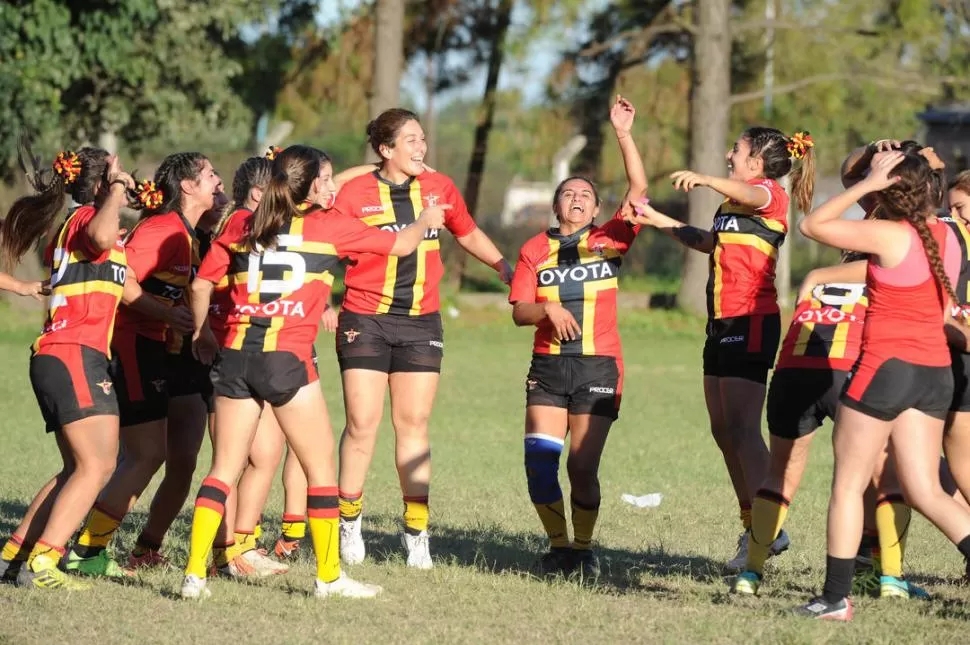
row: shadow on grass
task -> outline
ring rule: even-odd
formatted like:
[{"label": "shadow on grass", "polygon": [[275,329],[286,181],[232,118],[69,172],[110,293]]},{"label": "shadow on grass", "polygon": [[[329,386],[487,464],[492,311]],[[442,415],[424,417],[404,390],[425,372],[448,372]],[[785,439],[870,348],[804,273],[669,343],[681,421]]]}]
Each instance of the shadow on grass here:
[{"label": "shadow on grass", "polygon": [[[435,524],[432,529],[432,551],[436,561],[448,565],[473,568],[484,574],[507,574],[533,577],[535,563],[545,548],[544,539],[539,533],[511,532],[494,524],[483,523],[472,527],[457,527],[446,524]],[[641,552],[602,546],[596,549],[602,574],[595,582],[583,581],[584,586],[610,593],[652,593],[672,596],[678,593],[676,589],[662,583],[662,579],[684,578],[703,583],[718,583],[722,581],[721,563],[702,556],[679,555],[662,548],[653,548]],[[367,516],[364,526],[364,536],[370,557],[377,563],[402,563],[405,557],[400,535],[400,516],[375,513]],[[137,509],[127,516],[113,547],[115,554],[126,554],[147,517],[147,510]],[[192,517],[184,511],[176,518],[169,535],[185,539],[167,539],[169,556],[175,563],[183,560]],[[0,536],[6,537],[15,529],[26,510],[26,504],[21,501],[0,500]],[[308,542],[299,557],[312,560],[312,550]],[[139,586],[137,579],[126,579],[123,584]],[[266,536],[274,535],[275,526],[266,527]],[[291,589],[292,593],[306,593],[302,590]]]},{"label": "shadow on grass", "polygon": [[[436,522],[432,528],[432,553],[436,561],[458,566],[474,568],[483,573],[533,576],[535,562],[545,549],[544,540],[538,533],[510,532],[493,524],[480,524],[474,527],[456,527]],[[721,563],[701,556],[688,556],[671,553],[663,549],[651,549],[639,552],[602,546],[595,550],[600,562],[601,574],[592,587],[615,593],[641,593],[645,591],[672,594],[673,590],[665,585],[645,583],[643,579],[672,578],[688,578],[694,581],[708,583],[721,582]],[[404,550],[400,539],[399,516],[371,515],[365,519],[364,537],[370,556],[378,563],[404,560]]]}]

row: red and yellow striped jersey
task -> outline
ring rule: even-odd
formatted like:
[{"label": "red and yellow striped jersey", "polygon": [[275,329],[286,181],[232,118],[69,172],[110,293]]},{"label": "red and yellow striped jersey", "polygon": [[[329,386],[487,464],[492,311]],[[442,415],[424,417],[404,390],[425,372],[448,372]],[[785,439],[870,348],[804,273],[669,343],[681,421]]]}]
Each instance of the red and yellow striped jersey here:
[{"label": "red and yellow striped jersey", "polygon": [[[217,340],[222,343],[227,332],[227,318],[233,307],[229,285],[229,279],[228,274],[216,284],[210,300],[208,319],[209,326]],[[215,233],[215,238],[219,237],[222,233],[231,227],[236,227],[236,233],[242,239],[248,235],[251,224],[252,211],[242,208],[234,211],[222,222],[220,227]],[[208,246],[211,250],[212,243]]]},{"label": "red and yellow striped jersey", "polygon": [[556,341],[554,328],[547,318],[539,322],[535,335],[533,353],[541,354],[621,357],[621,347],[617,324],[617,303],[618,278],[623,256],[629,249],[639,230],[639,226],[631,226],[619,218],[619,214],[602,226],[590,225],[568,236],[560,235],[556,228],[533,237],[522,246],[516,266],[509,299],[511,303],[531,303],[558,302],[573,315],[582,330],[580,337],[572,341]]},{"label": "red and yellow striped jersey", "polygon": [[[125,245],[129,266],[144,292],[168,307],[174,306],[182,301],[184,293],[193,275],[193,267],[198,265],[198,245],[194,230],[189,223],[179,212],[171,212],[150,216],[138,222],[125,241]],[[165,341],[167,326],[165,322],[148,316],[123,304],[119,312],[116,328],[118,334],[137,334],[154,340]]]},{"label": "red and yellow striped jersey", "polygon": [[774,283],[777,254],[788,230],[787,217],[789,197],[782,187],[772,179],[761,178],[751,180],[747,183],[766,189],[770,199],[764,208],[756,209],[728,200],[722,203],[715,215],[712,229],[715,245],[710,261],[710,272],[707,288],[708,316],[713,319],[778,313],[777,295]]},{"label": "red and yellow striped jersey", "polygon": [[199,270],[199,277],[215,284],[217,290],[225,290],[230,307],[226,314],[223,347],[246,351],[291,351],[302,357],[310,356],[334,278],[332,272],[343,256],[354,253],[388,254],[395,243],[396,233],[370,227],[355,218],[317,209],[290,220],[279,233],[276,248],[258,253],[247,252],[245,244],[250,222],[248,217],[236,213],[214,241]]},{"label": "red and yellow striped jersey", "polygon": [[970,311],[970,233],[963,221],[958,218],[953,218],[949,216],[940,216],[939,220],[945,222],[954,232],[960,248],[960,271],[957,283],[953,285],[959,302],[953,303],[951,313],[952,317],[959,317],[962,311]]},{"label": "red and yellow striped jersey", "polygon": [[50,283],[51,293],[47,318],[41,333],[33,345],[34,351],[56,344],[85,345],[110,356],[110,345],[116,314],[123,290],[127,268],[125,250],[120,239],[111,250],[102,252],[91,244],[86,228],[96,214],[95,207],[84,205],[70,213],[45,251],[45,263],[50,267]]},{"label": "red and yellow striped jersey", "polygon": [[848,371],[857,359],[860,351],[868,298],[865,283],[846,284],[834,283],[816,286],[811,296],[797,305],[788,331],[783,341],[776,369],[791,368],[804,368]]},{"label": "red and yellow striped jersey", "polygon": [[[416,251],[409,256],[398,258],[384,255],[364,254],[352,256],[346,270],[343,308],[358,314],[387,314],[417,316],[436,312],[440,309],[439,286],[444,270],[440,255],[439,231],[430,229]],[[450,204],[452,208],[446,211],[445,226],[455,237],[462,237],[473,232],[476,226],[461,195],[451,180],[443,174],[426,172],[400,185],[392,185],[376,172],[350,180],[338,193],[333,211],[360,219],[367,225],[390,231],[398,231],[415,221],[425,207],[438,204]]]}]

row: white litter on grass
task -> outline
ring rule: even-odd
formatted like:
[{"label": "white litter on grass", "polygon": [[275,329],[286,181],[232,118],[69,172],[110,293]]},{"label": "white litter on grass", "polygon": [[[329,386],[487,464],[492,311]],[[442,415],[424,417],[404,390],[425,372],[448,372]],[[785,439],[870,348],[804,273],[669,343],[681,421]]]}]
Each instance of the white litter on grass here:
[{"label": "white litter on grass", "polygon": [[631,494],[626,493],[621,495],[621,500],[638,508],[654,508],[659,506],[663,498],[663,494],[659,493],[654,493],[640,496],[636,496]]}]

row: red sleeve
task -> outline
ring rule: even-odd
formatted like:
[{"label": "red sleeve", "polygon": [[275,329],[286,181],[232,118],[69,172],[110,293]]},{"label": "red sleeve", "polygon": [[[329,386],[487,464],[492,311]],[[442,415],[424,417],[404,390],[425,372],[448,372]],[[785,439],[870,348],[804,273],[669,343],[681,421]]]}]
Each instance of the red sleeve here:
[{"label": "red sleeve", "polygon": [[525,303],[535,303],[537,292],[537,270],[534,262],[528,253],[528,242],[521,250],[515,268],[510,290],[509,301],[512,305],[518,302]]},{"label": "red sleeve", "polygon": [[65,244],[68,254],[79,250],[89,260],[96,263],[104,260],[110,252],[110,250],[103,252],[95,246],[87,232],[86,228],[98,213],[93,206],[80,206],[70,220],[65,238]]},{"label": "red sleeve", "polygon": [[763,215],[771,219],[787,223],[787,218],[789,203],[789,196],[778,182],[772,179],[762,178],[748,181],[748,184],[762,188],[768,192],[769,200],[767,204],[757,210]]},{"label": "red sleeve", "polygon": [[166,271],[177,261],[179,246],[185,246],[183,231],[179,222],[179,229],[168,225],[169,221],[165,215],[155,215],[137,225],[125,244],[128,266],[140,283],[159,271]]},{"label": "red sleeve", "polygon": [[622,217],[622,206],[616,213],[613,218],[601,227],[600,230],[606,237],[614,242],[614,248],[621,253],[626,253],[629,249],[635,239],[641,228],[639,224],[630,226]]},{"label": "red sleeve", "polygon": [[231,257],[231,245],[242,240],[246,231],[246,217],[238,217],[234,214],[218,236],[213,240],[209,251],[203,259],[196,276],[217,285],[227,273]]},{"label": "red sleeve", "polygon": [[452,181],[444,176],[444,185],[442,191],[444,195],[443,203],[449,204],[453,207],[445,211],[445,227],[456,237],[463,237],[471,233],[478,227],[471,216],[462,195]]},{"label": "red sleeve", "polygon": [[355,211],[353,207],[353,179],[344,185],[338,193],[333,206],[327,211],[328,215],[341,215],[356,218]]},{"label": "red sleeve", "polygon": [[388,256],[396,241],[397,233],[369,226],[355,217],[338,214],[327,214],[327,223],[332,243],[340,256],[355,253],[369,253]]}]

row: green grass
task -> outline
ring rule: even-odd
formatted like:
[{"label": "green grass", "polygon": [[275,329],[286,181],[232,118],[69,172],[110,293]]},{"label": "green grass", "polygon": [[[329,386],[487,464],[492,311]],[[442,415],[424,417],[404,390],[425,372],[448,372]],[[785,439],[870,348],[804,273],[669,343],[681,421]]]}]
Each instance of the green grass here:
[{"label": "green grass", "polygon": [[[352,575],[385,586],[385,594],[374,602],[308,599],[313,577],[311,560],[303,559],[288,575],[251,585],[212,580],[213,598],[201,605],[173,599],[181,578],[178,570],[147,574],[125,585],[99,581],[91,592],[66,595],[31,592],[0,585],[0,642],[32,643],[223,642],[540,642],[800,643],[965,642],[970,591],[956,584],[964,569],[956,550],[921,518],[913,521],[907,571],[936,597],[931,603],[859,600],[855,622],[843,626],[794,618],[787,612],[821,586],[824,561],[824,518],[831,467],[828,425],[815,443],[804,486],[788,516],[792,550],[771,562],[760,599],[732,598],[719,566],[732,555],[739,530],[736,504],[719,454],[709,435],[700,385],[701,322],[678,313],[623,313],[622,333],[626,350],[625,405],[606,448],[601,471],[603,503],[596,535],[605,573],[598,587],[534,580],[524,573],[543,546],[540,525],[529,503],[522,466],[524,379],[529,360],[530,330],[516,328],[500,313],[464,312],[458,319],[446,321],[447,348],[443,379],[431,425],[434,453],[432,504],[434,571],[407,571],[398,540],[401,505],[392,458],[392,434],[386,420],[368,483],[364,527],[371,555]],[[8,367],[0,375],[3,417],[0,421],[0,533],[7,536],[36,488],[57,468],[56,448],[44,432],[27,380],[26,335],[10,326],[0,327],[0,358]],[[336,427],[342,426],[342,408],[331,338],[318,342],[322,382]],[[182,515],[164,547],[175,562],[185,563],[188,513]],[[145,515],[145,500],[126,522],[115,551],[126,554]],[[640,511],[619,500],[622,493],[664,493],[660,508]],[[276,486],[266,509],[268,537],[277,532],[283,492]],[[208,447],[200,460],[200,477],[208,463]]]}]

